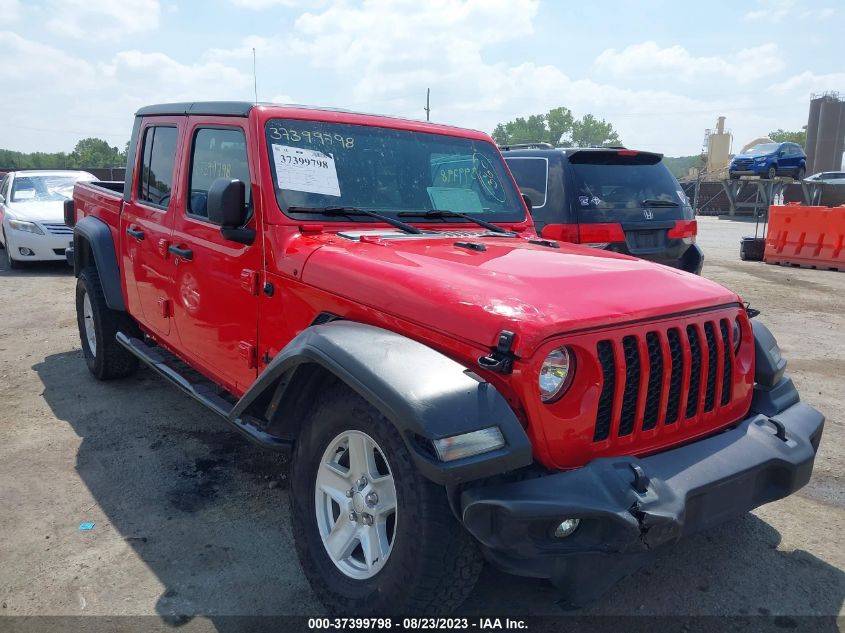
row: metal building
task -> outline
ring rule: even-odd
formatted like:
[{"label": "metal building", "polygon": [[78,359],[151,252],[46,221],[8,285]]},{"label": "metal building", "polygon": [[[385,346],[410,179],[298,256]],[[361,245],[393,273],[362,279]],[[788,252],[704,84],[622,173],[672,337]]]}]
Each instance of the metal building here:
[{"label": "metal building", "polygon": [[818,123],[820,115],[821,106],[826,97],[822,96],[818,96],[811,99],[807,129],[805,154],[806,152],[806,173],[809,174],[815,173],[814,167],[815,151],[818,129]]},{"label": "metal building", "polygon": [[[807,173],[814,173],[826,171],[838,171],[842,165],[842,155],[845,148],[845,103],[839,97],[838,93],[833,92],[820,95],[814,95],[811,101],[807,132]],[[814,111],[818,106],[818,117],[814,122]]]}]

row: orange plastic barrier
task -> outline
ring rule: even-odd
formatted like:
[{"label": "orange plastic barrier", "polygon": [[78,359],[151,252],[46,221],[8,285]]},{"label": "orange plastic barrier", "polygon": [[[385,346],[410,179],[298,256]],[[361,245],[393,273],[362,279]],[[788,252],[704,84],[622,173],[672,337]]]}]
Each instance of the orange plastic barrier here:
[{"label": "orange plastic barrier", "polygon": [[769,207],[769,224],[763,261],[770,264],[782,264],[845,271],[845,207],[811,207],[789,205]]}]

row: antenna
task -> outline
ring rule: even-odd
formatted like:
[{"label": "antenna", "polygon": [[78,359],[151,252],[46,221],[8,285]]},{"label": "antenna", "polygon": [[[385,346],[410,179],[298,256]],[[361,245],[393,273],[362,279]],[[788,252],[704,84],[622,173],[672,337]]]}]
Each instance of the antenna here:
[{"label": "antenna", "polygon": [[254,47],[252,48],[253,56],[253,65],[254,87],[254,91],[255,103],[258,104],[257,89],[257,85],[256,62],[256,51]]},{"label": "antenna", "polygon": [[430,88],[427,88],[426,105],[424,109],[426,113],[426,120],[430,122]]}]

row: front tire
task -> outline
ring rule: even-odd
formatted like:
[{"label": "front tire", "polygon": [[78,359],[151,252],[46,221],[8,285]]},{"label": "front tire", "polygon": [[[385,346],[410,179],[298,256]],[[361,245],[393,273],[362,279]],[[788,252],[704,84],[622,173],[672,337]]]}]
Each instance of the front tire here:
[{"label": "front tire", "polygon": [[119,330],[130,335],[136,334],[137,327],[126,313],[113,310],[107,306],[96,267],[87,267],[81,272],[77,282],[76,295],[77,318],[82,350],[87,365],[92,374],[99,380],[107,380],[129,376],[135,372],[139,365],[139,360],[116,341],[116,335]]},{"label": "front tire", "polygon": [[4,250],[6,262],[8,269],[14,270],[18,270],[24,268],[24,263],[17,260],[13,259],[12,254],[12,249],[4,230],[3,234]]},{"label": "front tire", "polygon": [[436,614],[450,613],[465,600],[474,586],[483,566],[478,547],[452,514],[445,490],[424,478],[414,466],[410,453],[394,426],[367,402],[340,382],[323,392],[320,404],[312,411],[296,444],[291,467],[291,517],[297,554],[312,589],[330,612],[345,615]]},{"label": "front tire", "polygon": [[796,174],[796,178],[794,178],[798,181],[802,181],[805,177],[806,171],[804,167],[799,167]]},{"label": "front tire", "polygon": [[767,174],[768,178],[768,179],[772,180],[776,178],[777,176],[777,167],[773,165],[773,166],[769,167]]}]

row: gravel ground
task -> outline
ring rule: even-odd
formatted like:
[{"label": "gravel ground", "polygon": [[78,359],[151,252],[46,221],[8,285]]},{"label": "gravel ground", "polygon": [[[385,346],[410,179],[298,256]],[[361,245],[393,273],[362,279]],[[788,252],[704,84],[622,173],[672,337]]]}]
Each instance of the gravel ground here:
[{"label": "gravel ground", "polygon": [[[46,265],[13,272],[0,265],[0,595],[2,615],[156,615],[171,626],[186,623],[183,614],[206,614],[213,625],[215,616],[253,614],[315,614],[321,611],[300,571],[293,549],[288,522],[285,459],[256,449],[199,406],[145,369],[126,381],[99,384],[87,372],[79,348],[73,297],[75,280],[63,265]],[[735,289],[758,310],[779,340],[803,399],[820,409],[829,418],[812,482],[795,496],[764,507],[725,526],[659,552],[653,563],[615,587],[607,597],[580,612],[585,614],[696,615],[841,615],[845,611],[844,458],[845,374],[845,273],[784,268],[738,260],[738,242],[754,224],[702,217],[699,238],[706,255],[704,275]],[[562,614],[551,587],[544,582],[513,577],[488,568],[462,613]],[[80,522],[95,522],[91,531],[79,531]]]}]

